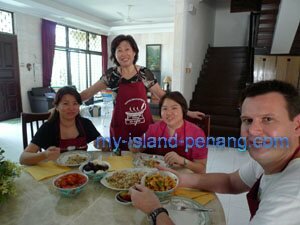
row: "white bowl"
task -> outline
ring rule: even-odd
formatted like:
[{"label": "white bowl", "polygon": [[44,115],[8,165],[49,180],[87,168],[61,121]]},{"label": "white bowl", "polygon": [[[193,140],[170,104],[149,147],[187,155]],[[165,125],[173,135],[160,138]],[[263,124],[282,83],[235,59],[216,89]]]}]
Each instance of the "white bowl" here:
[{"label": "white bowl", "polygon": [[[53,180],[53,186],[63,195],[67,197],[71,197],[76,195],[80,193],[84,188],[86,184],[87,184],[89,179],[88,176],[82,173],[76,172],[71,172],[60,175]],[[76,179],[78,182],[78,178],[84,179],[82,180],[84,181],[80,183],[82,184],[76,185],[73,187],[60,187],[59,185],[59,181],[61,181],[65,178],[71,175],[74,174],[77,179]],[[71,186],[70,184],[69,186]]]},{"label": "white bowl", "polygon": [[[153,190],[155,194],[156,194],[161,201],[165,200],[170,197],[171,197],[172,194],[177,187],[179,183],[179,179],[178,178],[175,174],[168,171],[153,171],[155,172],[150,172],[144,175],[141,180],[141,184],[147,187],[151,190]],[[172,188],[162,191],[157,190],[153,189],[153,187],[146,182],[148,176],[156,175],[156,174],[163,177],[165,180],[165,177],[169,177],[170,178],[174,181],[174,185]]]},{"label": "white bowl", "polygon": [[95,173],[93,170],[87,171],[86,171],[82,168],[89,163],[94,161],[93,159],[92,161],[86,162],[80,165],[79,170],[80,171],[85,174],[89,177],[95,181],[100,181],[107,173],[110,169],[111,167],[110,163],[106,161],[98,160],[97,164],[98,162],[101,165],[107,165],[108,167],[108,169],[104,171],[103,170],[99,170]]}]

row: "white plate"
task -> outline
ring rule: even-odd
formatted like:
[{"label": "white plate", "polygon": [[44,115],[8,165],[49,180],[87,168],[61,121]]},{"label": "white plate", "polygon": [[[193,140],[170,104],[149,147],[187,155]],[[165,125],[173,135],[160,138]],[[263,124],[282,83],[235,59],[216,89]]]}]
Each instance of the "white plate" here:
[{"label": "white plate", "polygon": [[[211,223],[209,215],[209,212],[193,211],[183,211],[173,210],[170,201],[162,206],[168,210],[168,211],[171,218],[174,222],[177,225],[210,225]],[[171,199],[172,202],[176,202],[176,204],[179,204],[183,206],[196,208],[197,209],[205,209],[205,207],[199,203],[191,199],[186,198],[177,196],[173,196]],[[134,216],[135,224],[147,225],[150,224],[148,220],[146,215],[139,210],[138,209]]]},{"label": "white plate", "polygon": [[135,167],[145,167],[149,168],[146,164],[145,166],[145,161],[152,160],[159,162],[159,165],[164,167],[168,167],[164,160],[164,156],[159,155],[155,155],[142,153],[138,153],[134,156],[133,163]]},{"label": "white plate", "polygon": [[[63,166],[79,166],[81,164],[86,162],[90,160],[91,158],[90,154],[87,154],[89,153],[85,151],[73,150],[75,151],[70,151],[62,153],[57,160],[57,164]],[[74,155],[78,155],[82,157],[86,157],[86,160],[82,162],[78,163],[73,163],[75,164],[69,163],[67,163],[67,160],[72,156],[76,156]]]},{"label": "white plate", "polygon": [[127,190],[130,188],[119,188],[112,186],[108,183],[107,179],[114,175],[115,173],[120,172],[145,172],[145,173],[153,171],[158,169],[152,168],[153,169],[147,168],[132,168],[128,169],[120,170],[112,172],[108,172],[100,181],[101,184],[110,189],[118,191]]}]

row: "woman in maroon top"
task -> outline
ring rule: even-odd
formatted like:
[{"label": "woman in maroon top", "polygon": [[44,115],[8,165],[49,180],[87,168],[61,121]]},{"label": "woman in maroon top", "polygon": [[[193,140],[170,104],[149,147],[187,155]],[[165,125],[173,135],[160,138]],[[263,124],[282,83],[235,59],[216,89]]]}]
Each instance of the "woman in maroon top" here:
[{"label": "woman in maroon top", "polygon": [[[139,137],[147,130],[149,125],[153,123],[153,121],[149,105],[147,102],[147,88],[153,94],[159,98],[163,96],[165,93],[158,84],[155,76],[150,70],[142,66],[136,65],[138,58],[139,49],[134,39],[129,35],[119,35],[112,41],[111,48],[111,59],[116,65],[116,67],[109,68],[101,78],[99,81],[81,93],[82,99],[87,100],[98,92],[109,88],[113,91],[115,99],[115,105],[112,118],[110,130],[111,139],[111,143],[114,148],[118,147],[122,150],[127,150],[128,138],[131,137]],[[188,112],[190,117],[197,118],[201,118],[204,114],[200,112]]]}]

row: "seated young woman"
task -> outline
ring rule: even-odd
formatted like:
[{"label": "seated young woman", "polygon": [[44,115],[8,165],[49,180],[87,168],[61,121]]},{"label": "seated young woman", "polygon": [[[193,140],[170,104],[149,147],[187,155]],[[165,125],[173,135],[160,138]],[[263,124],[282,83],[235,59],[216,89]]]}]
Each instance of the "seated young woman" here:
[{"label": "seated young woman", "polygon": [[[203,130],[194,124],[187,121],[183,118],[186,118],[188,109],[186,100],[181,93],[176,91],[177,92],[170,92],[164,95],[160,100],[159,104],[160,114],[162,119],[154,124],[150,125],[144,136],[139,139],[138,144],[133,137],[133,139],[129,146],[130,151],[135,152],[143,152],[151,154],[164,155],[164,159],[167,164],[181,166],[189,169],[197,173],[205,173],[206,171],[207,156],[208,152],[205,143],[201,146],[194,144],[192,147],[192,142],[195,142],[197,138],[202,137],[204,141],[206,138]],[[157,141],[153,148],[153,140]],[[166,137],[163,141],[162,137]]]},{"label": "seated young woman", "polygon": [[[82,103],[80,95],[77,90],[71,87],[64,87],[59,89],[56,95],[54,102],[55,109],[54,109],[49,118],[38,130],[28,146],[24,150],[20,157],[20,163],[26,165],[33,165],[45,160],[56,160],[62,152],[67,151],[69,147],[82,150],[87,150],[89,142],[94,141],[97,137],[101,136],[90,120],[87,119],[80,116],[79,112],[79,108]],[[41,151],[42,148],[46,151]],[[102,146],[101,144],[97,146]]]}]

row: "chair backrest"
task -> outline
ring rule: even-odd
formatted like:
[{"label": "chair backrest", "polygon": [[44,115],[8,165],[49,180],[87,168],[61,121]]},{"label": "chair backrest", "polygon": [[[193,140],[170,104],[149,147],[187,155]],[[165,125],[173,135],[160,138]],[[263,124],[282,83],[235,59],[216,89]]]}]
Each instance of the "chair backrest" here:
[{"label": "chair backrest", "polygon": [[186,120],[195,124],[203,130],[207,138],[210,134],[210,115],[205,115],[205,117],[201,120],[188,117],[187,118]]},{"label": "chair backrest", "polygon": [[[36,132],[43,123],[49,118],[50,114],[50,112],[44,113],[23,113],[22,111],[21,116],[22,127],[23,141],[23,145],[24,149],[28,146],[28,142],[32,139]],[[30,132],[30,137],[28,134],[28,129]],[[29,140],[28,141],[28,136],[31,139]]]}]

